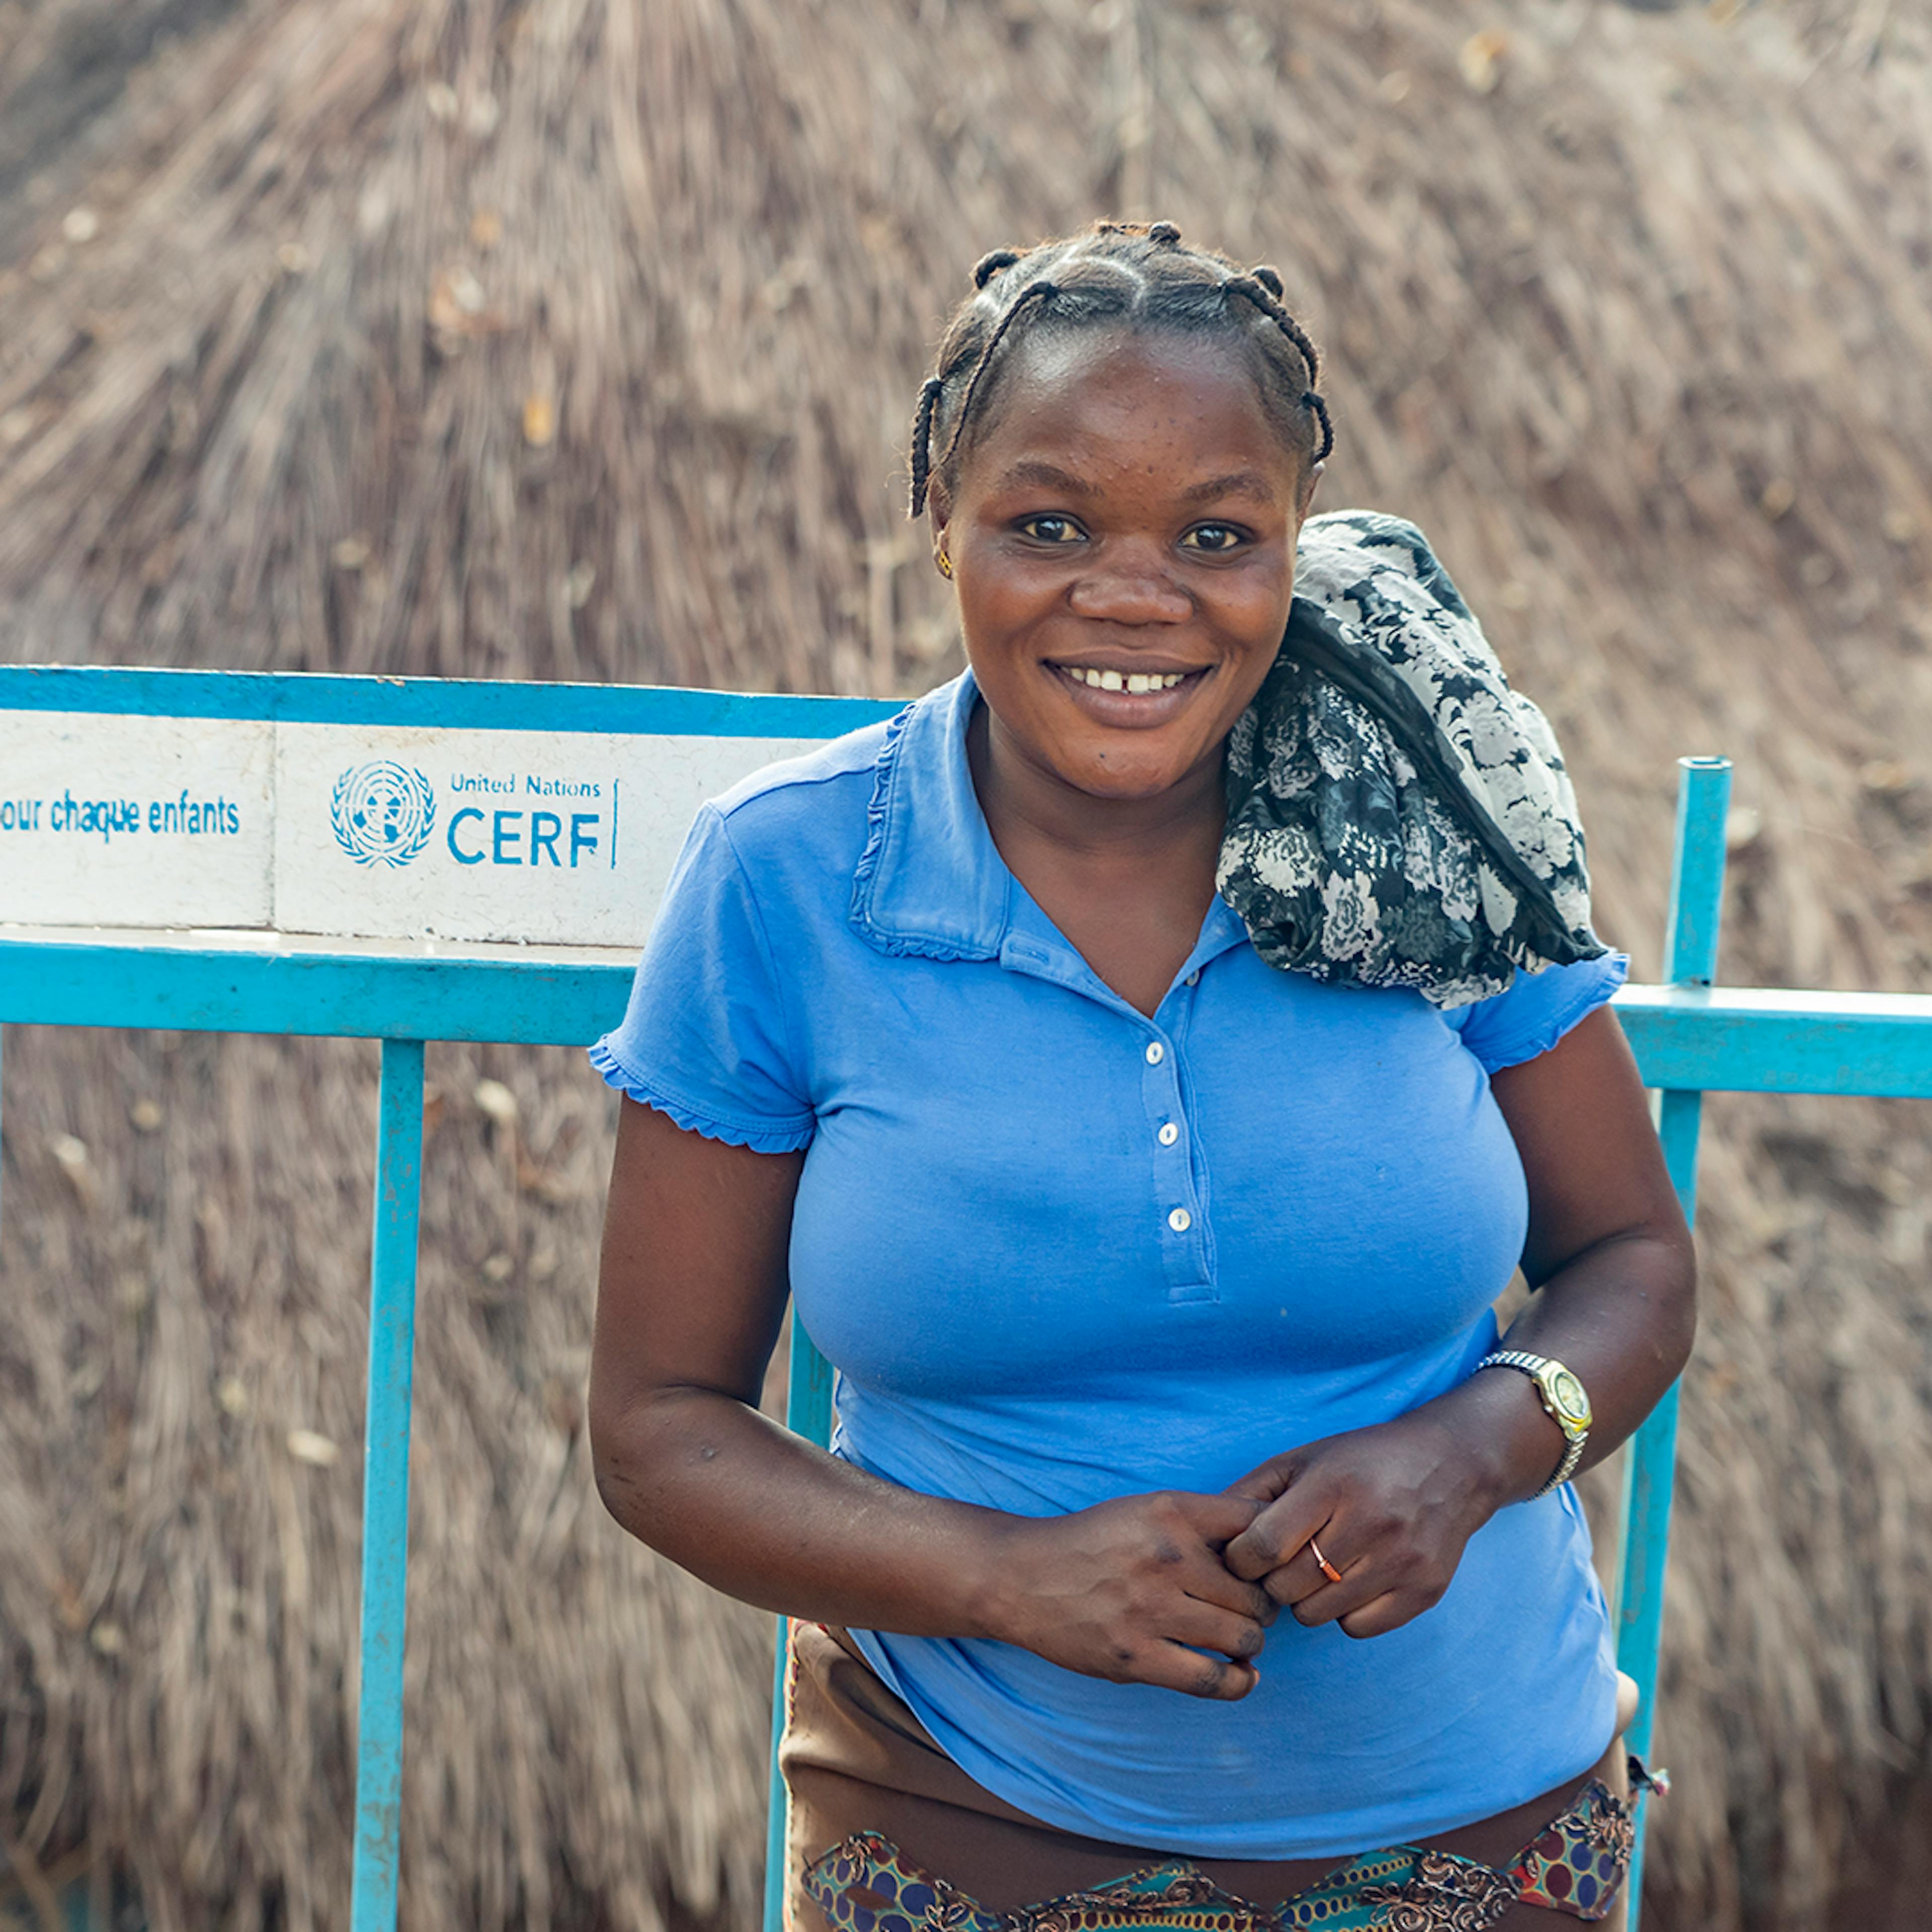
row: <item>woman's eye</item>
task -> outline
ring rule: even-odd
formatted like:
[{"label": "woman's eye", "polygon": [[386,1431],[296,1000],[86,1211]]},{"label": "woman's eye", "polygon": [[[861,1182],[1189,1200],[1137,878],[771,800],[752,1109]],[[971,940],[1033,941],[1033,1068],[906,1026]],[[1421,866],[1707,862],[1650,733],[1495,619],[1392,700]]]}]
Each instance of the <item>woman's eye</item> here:
[{"label": "woman's eye", "polygon": [[1041,514],[1023,519],[1018,526],[1022,532],[1034,540],[1051,544],[1061,544],[1079,540],[1083,533],[1078,525],[1070,518],[1057,514]]},{"label": "woman's eye", "polygon": [[1210,554],[1226,554],[1240,546],[1245,540],[1243,533],[1231,526],[1211,524],[1197,526],[1186,532],[1182,539],[1183,544]]}]

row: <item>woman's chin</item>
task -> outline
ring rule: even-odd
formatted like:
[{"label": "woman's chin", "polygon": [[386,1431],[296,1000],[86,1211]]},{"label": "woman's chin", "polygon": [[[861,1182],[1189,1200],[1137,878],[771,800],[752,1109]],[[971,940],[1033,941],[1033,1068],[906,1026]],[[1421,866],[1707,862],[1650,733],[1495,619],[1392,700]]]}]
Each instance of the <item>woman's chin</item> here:
[{"label": "woman's chin", "polygon": [[1096,799],[1122,802],[1153,800],[1185,785],[1196,776],[1199,760],[1189,754],[1195,747],[1176,747],[1166,756],[1158,755],[1159,747],[1138,745],[1130,747],[1100,746],[1089,755],[1063,764],[1060,773],[1064,781]]}]

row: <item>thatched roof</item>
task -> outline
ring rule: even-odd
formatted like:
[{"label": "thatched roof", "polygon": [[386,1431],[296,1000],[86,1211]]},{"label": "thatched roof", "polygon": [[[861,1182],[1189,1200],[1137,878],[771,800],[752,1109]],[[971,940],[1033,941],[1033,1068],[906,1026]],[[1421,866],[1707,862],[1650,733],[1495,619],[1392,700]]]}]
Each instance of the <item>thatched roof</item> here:
[{"label": "thatched roof", "polygon": [[[0,654],[20,658],[914,690],[956,663],[941,591],[897,514],[898,445],[927,344],[978,252],[1117,211],[1155,212],[1282,271],[1330,360],[1340,440],[1324,500],[1375,502],[1422,522],[1563,733],[1594,830],[1602,923],[1655,974],[1675,755],[1722,749],[1740,766],[1726,976],[1739,982],[1923,988],[1932,982],[1932,174],[1929,0],[1798,0],[1639,10],[1594,0],[256,0],[142,64],[115,105],[58,120],[0,278]],[[0,1719],[0,1818],[43,1856],[86,1835],[136,1868],[160,1925],[339,1923],[346,1887],[347,1708],[372,1052],[349,1046],[30,1034],[10,1040],[0,1420],[0,1622],[17,1692]],[[577,1414],[608,1104],[568,1057],[440,1048],[428,1165],[404,1852],[410,1924],[649,1927],[666,1906],[748,1925],[759,1852],[761,1627],[626,1545],[589,1497]],[[1689,1384],[1660,1741],[1679,1787],[1656,1816],[1659,1919],[1684,1926],[1810,1926],[1860,1883],[1859,1924],[1894,1923],[1861,1852],[1925,1798],[1932,1680],[1932,1384],[1924,1331],[1932,1137],[1918,1107],[1722,1100],[1707,1110],[1706,1327]],[[0,121],[30,92],[80,0],[0,10]],[[514,1130],[475,1102],[485,1072],[516,1095]],[[344,1445],[332,1468],[290,1456],[294,1427]]]}]

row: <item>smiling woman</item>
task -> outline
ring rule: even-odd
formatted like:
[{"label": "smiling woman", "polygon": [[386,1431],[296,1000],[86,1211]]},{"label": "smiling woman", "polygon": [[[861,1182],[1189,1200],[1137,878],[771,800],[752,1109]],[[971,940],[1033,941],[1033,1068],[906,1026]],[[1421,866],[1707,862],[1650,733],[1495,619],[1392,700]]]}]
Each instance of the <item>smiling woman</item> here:
[{"label": "smiling woman", "polygon": [[1296,541],[1318,472],[1257,404],[1256,376],[1246,359],[1211,339],[1091,330],[1023,338],[1002,371],[998,418],[980,430],[955,483],[938,479],[932,493],[935,542],[953,569],[974,674],[986,702],[968,737],[981,802],[997,847],[1106,982],[1147,1012],[1156,1006],[1207,913],[1221,829],[1222,747],[1275,660],[1292,601]]},{"label": "smiling woman", "polygon": [[[797,1618],[783,1766],[791,1793],[788,1921],[801,1932],[1132,1926],[1522,1928],[1611,1912],[1629,1846],[1607,1621],[1568,1478],[1630,1432],[1682,1366],[1693,1326],[1690,1246],[1608,1000],[1624,968],[1590,934],[1580,839],[1559,756],[1416,532],[1385,518],[1309,518],[1330,432],[1313,346],[1280,304],[1281,284],[1153,227],[1115,226],[981,262],[914,418],[914,499],[957,595],[970,670],[888,722],[751,778],[700,812],[618,1029],[592,1058],[626,1095],[606,1226],[590,1408],[601,1492],[626,1527],[727,1591]],[[758,1395],[788,1298],[838,1371],[837,1439],[820,1453],[760,1417]],[[1501,1348],[1492,1305],[1517,1265],[1537,1291]]]}]

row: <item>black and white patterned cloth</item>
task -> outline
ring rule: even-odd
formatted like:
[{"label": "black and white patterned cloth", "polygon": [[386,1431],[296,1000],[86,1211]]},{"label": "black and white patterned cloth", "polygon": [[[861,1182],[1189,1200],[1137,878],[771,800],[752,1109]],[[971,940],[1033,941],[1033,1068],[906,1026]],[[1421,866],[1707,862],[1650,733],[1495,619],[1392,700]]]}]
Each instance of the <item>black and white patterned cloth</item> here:
[{"label": "black and white patterned cloth", "polygon": [[1570,783],[1549,723],[1536,705],[1511,688],[1478,622],[1415,526],[1390,516],[1350,510],[1309,519],[1300,534],[1294,602],[1279,658],[1227,745],[1228,819],[1216,883],[1268,964],[1334,983],[1416,991],[1438,1007],[1456,1007],[1503,991],[1516,973],[1599,957],[1607,950],[1592,930],[1584,840]]}]

